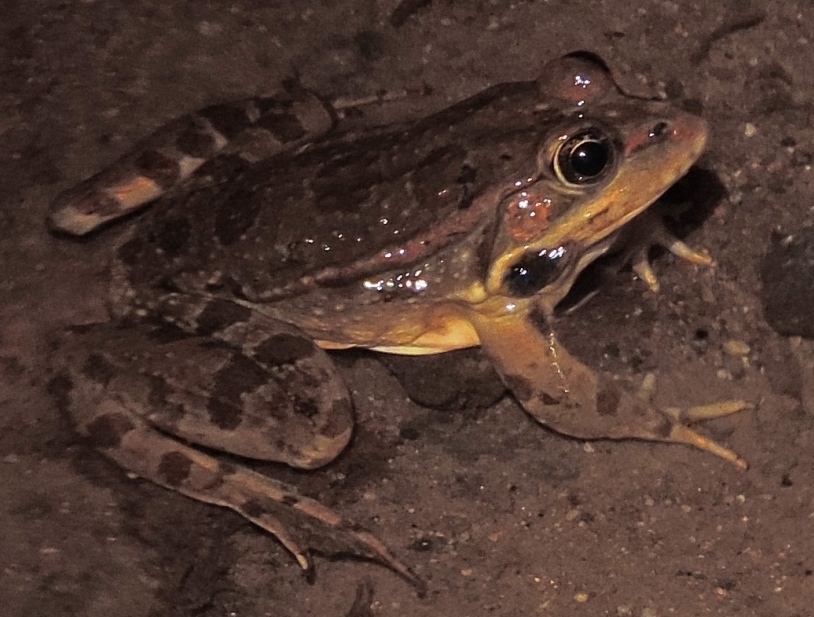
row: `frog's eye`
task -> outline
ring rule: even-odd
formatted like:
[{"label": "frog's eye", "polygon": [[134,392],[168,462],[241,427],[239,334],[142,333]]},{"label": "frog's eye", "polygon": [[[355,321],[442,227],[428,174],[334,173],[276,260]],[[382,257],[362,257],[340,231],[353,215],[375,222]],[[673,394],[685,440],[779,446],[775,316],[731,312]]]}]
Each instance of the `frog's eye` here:
[{"label": "frog's eye", "polygon": [[607,134],[596,128],[587,128],[576,133],[563,142],[557,150],[553,159],[554,172],[559,180],[568,185],[583,185],[597,182],[605,176],[613,167],[614,159],[612,141]]},{"label": "frog's eye", "polygon": [[509,295],[516,297],[527,297],[533,295],[557,279],[562,270],[562,266],[567,253],[565,247],[559,247],[555,249],[544,249],[536,253],[527,253],[508,270],[504,278],[504,283]]}]

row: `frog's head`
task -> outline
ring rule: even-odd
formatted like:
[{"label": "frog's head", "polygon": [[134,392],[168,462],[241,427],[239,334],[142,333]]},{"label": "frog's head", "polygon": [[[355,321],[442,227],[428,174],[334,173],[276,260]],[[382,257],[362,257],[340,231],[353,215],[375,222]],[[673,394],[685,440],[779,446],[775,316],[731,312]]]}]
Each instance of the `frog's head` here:
[{"label": "frog's head", "polygon": [[656,200],[689,169],[703,151],[707,137],[706,123],[701,119],[662,102],[634,98],[623,94],[604,65],[593,57],[580,54],[557,60],[554,68],[547,71],[547,90],[554,93],[557,106],[568,102],[568,111],[540,146],[537,162],[537,176],[518,182],[518,190],[504,199],[499,209],[499,221],[492,247],[485,287],[488,295],[536,299],[545,313],[549,314],[569,290],[577,275],[589,264],[608,250],[619,230]]}]

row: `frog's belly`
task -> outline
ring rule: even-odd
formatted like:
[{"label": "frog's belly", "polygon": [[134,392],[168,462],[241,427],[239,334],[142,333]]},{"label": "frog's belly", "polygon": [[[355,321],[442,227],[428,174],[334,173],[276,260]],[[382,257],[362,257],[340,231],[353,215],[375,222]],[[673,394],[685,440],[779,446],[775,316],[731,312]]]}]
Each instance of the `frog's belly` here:
[{"label": "frog's belly", "polygon": [[333,338],[322,338],[319,333],[314,333],[317,344],[324,349],[345,349],[355,347],[362,347],[382,352],[403,355],[429,355],[480,345],[480,340],[472,324],[456,310],[434,310],[422,315],[403,315],[384,320],[371,319],[369,323],[347,324],[340,336]]}]

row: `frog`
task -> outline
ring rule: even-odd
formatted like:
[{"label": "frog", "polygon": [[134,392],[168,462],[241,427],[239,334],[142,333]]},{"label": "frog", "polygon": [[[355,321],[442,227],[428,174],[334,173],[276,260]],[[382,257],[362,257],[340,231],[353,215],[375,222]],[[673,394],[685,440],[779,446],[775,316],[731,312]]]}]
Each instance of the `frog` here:
[{"label": "frog", "polygon": [[408,355],[434,354],[480,346],[519,405],[543,427],[579,440],[636,440],[690,445],[744,469],[747,463],[733,451],[698,432],[692,424],[751,408],[746,400],[722,401],[687,409],[663,408],[573,357],[555,335],[556,308],[588,265],[616,250],[654,291],[659,283],[647,256],[654,243],[695,264],[711,266],[711,258],[671,235],[649,207],[694,165],[705,149],[709,131],[705,120],[668,102],[626,92],[606,62],[591,52],[575,52],[543,64],[537,79],[498,84],[423,118],[380,126],[344,127],[340,109],[296,83],[273,95],[214,105],[169,123],[109,167],[54,198],[46,219],[56,234],[90,237],[121,224],[109,271],[108,320],[73,327],[61,337],[55,372],[63,385],[63,401],[79,433],[98,451],[129,472],[196,500],[230,508],[278,539],[306,572],[313,573],[313,552],[345,552],[381,563],[420,587],[423,580],[376,536],[291,486],[252,469],[251,460],[271,461],[310,471],[330,464],[350,443],[354,426],[352,396],[327,352],[353,348]]}]

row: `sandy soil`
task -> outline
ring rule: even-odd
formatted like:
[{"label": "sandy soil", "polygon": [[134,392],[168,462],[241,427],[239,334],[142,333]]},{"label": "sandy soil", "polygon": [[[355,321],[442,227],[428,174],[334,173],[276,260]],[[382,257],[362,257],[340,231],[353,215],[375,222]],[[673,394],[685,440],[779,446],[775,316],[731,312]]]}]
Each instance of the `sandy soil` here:
[{"label": "sandy soil", "polygon": [[[208,615],[430,616],[611,615],[642,617],[720,615],[803,617],[814,607],[814,355],[811,342],[779,337],[765,324],[760,305],[760,261],[774,229],[789,231],[814,223],[811,195],[814,6],[806,2],[745,2],[435,0],[392,21],[396,0],[169,2],[154,0],[4,0],[0,40],[0,199],[0,610],[5,616]],[[49,339],[63,327],[100,314],[107,238],[83,244],[52,238],[41,223],[52,196],[122,153],[140,137],[170,118],[213,101],[272,91],[280,80],[296,73],[306,85],[330,96],[362,96],[381,90],[429,91],[388,108],[391,117],[429,112],[496,82],[532,78],[543,62],[570,50],[595,50],[627,75],[632,86],[660,90],[707,117],[714,138],[690,189],[708,206],[684,228],[690,244],[709,248],[719,267],[704,271],[664,255],[656,263],[663,291],[652,295],[628,272],[614,273],[600,295],[556,326],[564,343],[591,365],[636,383],[647,371],[659,374],[659,401],[680,405],[740,396],[758,403],[757,409],[704,427],[751,462],[747,473],[684,447],[634,443],[582,443],[549,433],[533,423],[510,397],[484,409],[434,411],[411,403],[404,389],[372,355],[360,355],[340,361],[356,400],[359,429],[351,449],[324,471],[307,474],[267,467],[377,533],[429,583],[429,595],[420,600],[405,582],[374,564],[317,557],[317,581],[310,585],[280,545],[231,513],[199,504],[128,476],[80,443],[46,391]]]}]

